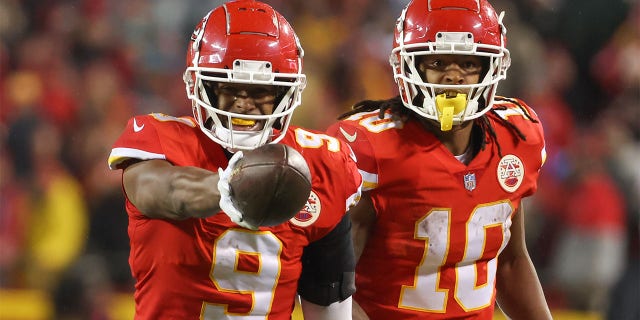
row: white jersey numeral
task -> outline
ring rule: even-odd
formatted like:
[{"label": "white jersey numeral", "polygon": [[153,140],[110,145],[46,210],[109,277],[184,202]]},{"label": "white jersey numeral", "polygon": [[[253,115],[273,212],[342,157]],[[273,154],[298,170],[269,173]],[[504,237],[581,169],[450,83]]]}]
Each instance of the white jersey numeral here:
[{"label": "white jersey numeral", "polygon": [[320,148],[326,144],[328,150],[332,152],[338,152],[340,149],[340,144],[338,139],[334,137],[324,134],[313,133],[306,130],[299,128],[295,128],[295,136],[297,143],[301,146],[305,148]]},{"label": "white jersey numeral", "polygon": [[[259,233],[230,229],[218,238],[214,243],[213,260],[210,276],[216,288],[222,292],[251,295],[252,301],[252,307],[248,313],[240,314],[233,314],[228,311],[228,305],[203,302],[201,319],[211,320],[216,319],[265,319],[270,312],[274,297],[274,293],[281,270],[280,255],[282,251],[282,244],[276,236],[269,232],[263,232]],[[249,272],[238,269],[238,262],[241,255],[253,256],[260,264],[255,272]]]},{"label": "white jersey numeral", "polygon": [[[489,260],[485,269],[478,268],[478,261],[484,256],[488,233],[493,232],[502,236],[502,242],[498,251],[502,251],[508,242],[510,237],[511,214],[513,210],[509,201],[476,206],[466,224],[466,231],[463,260],[457,263],[454,290],[455,299],[464,310],[470,311],[487,307],[491,303],[495,281],[497,262],[495,257]],[[402,286],[398,307],[427,312],[444,313],[450,292],[440,287],[441,275],[440,268],[445,264],[452,241],[457,239],[451,239],[451,210],[440,209],[431,211],[415,224],[415,238],[425,241],[425,249],[421,262],[416,268],[413,286]],[[483,283],[478,285],[478,278],[485,279]]]}]

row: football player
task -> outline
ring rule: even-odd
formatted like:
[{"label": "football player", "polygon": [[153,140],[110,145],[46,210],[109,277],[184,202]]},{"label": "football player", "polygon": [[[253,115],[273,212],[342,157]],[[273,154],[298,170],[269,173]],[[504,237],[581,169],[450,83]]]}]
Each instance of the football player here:
[{"label": "football player", "polygon": [[412,0],[397,19],[390,61],[400,93],[398,97],[381,101],[362,101],[329,128],[329,133],[348,142],[356,155],[364,179],[363,198],[351,212],[357,263],[354,302],[354,319],[492,319],[496,301],[507,315],[515,319],[547,319],[551,317],[538,277],[529,257],[524,240],[524,219],[521,199],[534,193],[539,172],[545,160],[545,148],[542,127],[534,111],[521,100],[496,96],[497,84],[505,78],[509,62],[503,19],[486,0]]},{"label": "football player", "polygon": [[[269,6],[257,1],[241,0],[226,3],[210,11],[197,25],[188,45],[187,66],[184,76],[187,94],[192,103],[193,116],[176,117],[159,113],[134,116],[114,144],[108,162],[111,169],[122,169],[131,249],[129,262],[135,281],[135,319],[291,319],[297,293],[301,297],[304,316],[308,319],[346,319],[351,317],[351,296],[354,291],[354,259],[350,233],[350,218],[344,213],[358,200],[362,180],[348,146],[336,138],[317,132],[289,125],[292,113],[300,104],[306,76],[302,73],[303,50],[294,31],[284,17]],[[249,225],[233,205],[227,179],[243,150],[250,150],[267,143],[282,143],[293,147],[304,156],[312,175],[312,191],[305,207],[286,223],[271,227]]]}]

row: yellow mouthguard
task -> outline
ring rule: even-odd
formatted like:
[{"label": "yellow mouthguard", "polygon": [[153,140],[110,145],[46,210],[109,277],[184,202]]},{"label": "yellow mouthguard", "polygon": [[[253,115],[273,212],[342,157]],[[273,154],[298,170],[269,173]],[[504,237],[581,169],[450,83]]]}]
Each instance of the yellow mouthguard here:
[{"label": "yellow mouthguard", "polygon": [[462,93],[455,93],[455,96],[448,96],[447,93],[443,93],[436,96],[435,100],[438,113],[439,122],[441,123],[441,130],[446,131],[451,130],[453,122],[453,116],[463,111],[466,105],[467,99],[467,95]]},{"label": "yellow mouthguard", "polygon": [[245,119],[236,118],[232,118],[231,122],[233,125],[252,126],[257,122],[255,120]]},{"label": "yellow mouthguard", "polygon": [[442,109],[439,114],[439,121],[441,125],[441,131],[448,131],[452,129],[453,117],[453,113],[454,107],[448,106],[447,106],[443,108]]}]

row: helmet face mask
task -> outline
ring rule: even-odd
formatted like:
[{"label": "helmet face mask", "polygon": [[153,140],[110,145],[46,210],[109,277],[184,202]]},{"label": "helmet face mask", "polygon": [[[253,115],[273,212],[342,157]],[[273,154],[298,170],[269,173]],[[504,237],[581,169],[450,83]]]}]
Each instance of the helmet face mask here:
[{"label": "helmet face mask", "polygon": [[[397,21],[394,40],[394,45],[390,58],[390,63],[394,71],[394,78],[399,88],[401,98],[405,106],[424,118],[440,122],[443,130],[450,127],[481,116],[489,110],[492,104],[499,81],[505,78],[509,63],[509,53],[506,47],[506,30],[502,23],[502,15],[498,16],[487,0],[414,0],[406,7]],[[476,56],[481,58],[483,67],[478,83],[452,84],[428,83],[419,65],[422,60],[433,55],[453,55]],[[438,95],[443,92],[459,92],[465,94],[464,101],[453,102],[456,108],[448,109],[442,105],[453,103]],[[448,115],[443,115],[443,109],[448,111]]]},{"label": "helmet face mask", "polygon": [[[267,143],[280,141],[289,127],[292,112],[301,104],[301,94],[306,84],[306,78],[302,71],[302,62],[303,52],[298,39],[288,22],[278,13],[266,4],[252,1],[235,1],[223,5],[209,12],[197,26],[192,36],[187,55],[187,67],[183,77],[186,85],[187,96],[191,100],[194,116],[202,131],[215,142],[231,150],[253,149]],[[272,114],[247,114],[229,111],[219,108],[219,98],[211,88],[224,84],[247,87],[256,86],[273,86],[276,93]],[[238,130],[228,124],[235,123],[261,123],[253,130]]]}]

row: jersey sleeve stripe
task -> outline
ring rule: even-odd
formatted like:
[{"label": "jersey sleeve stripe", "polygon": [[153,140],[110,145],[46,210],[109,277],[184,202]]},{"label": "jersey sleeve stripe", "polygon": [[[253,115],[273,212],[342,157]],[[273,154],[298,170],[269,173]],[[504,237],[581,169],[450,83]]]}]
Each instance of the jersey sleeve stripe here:
[{"label": "jersey sleeve stripe", "polygon": [[357,192],[353,194],[349,197],[348,198],[346,202],[346,211],[347,211],[357,204],[360,200],[361,196],[361,192],[363,185],[361,184],[358,188]]},{"label": "jersey sleeve stripe", "polygon": [[378,184],[378,175],[361,170],[359,170],[360,174],[362,175],[363,181],[363,186],[362,190],[364,191],[368,191],[376,188]]},{"label": "jersey sleeve stripe", "polygon": [[113,170],[118,169],[118,165],[124,161],[130,159],[150,160],[155,159],[159,159],[166,160],[166,155],[162,154],[148,152],[137,149],[129,148],[113,148],[108,159],[109,168]]}]

